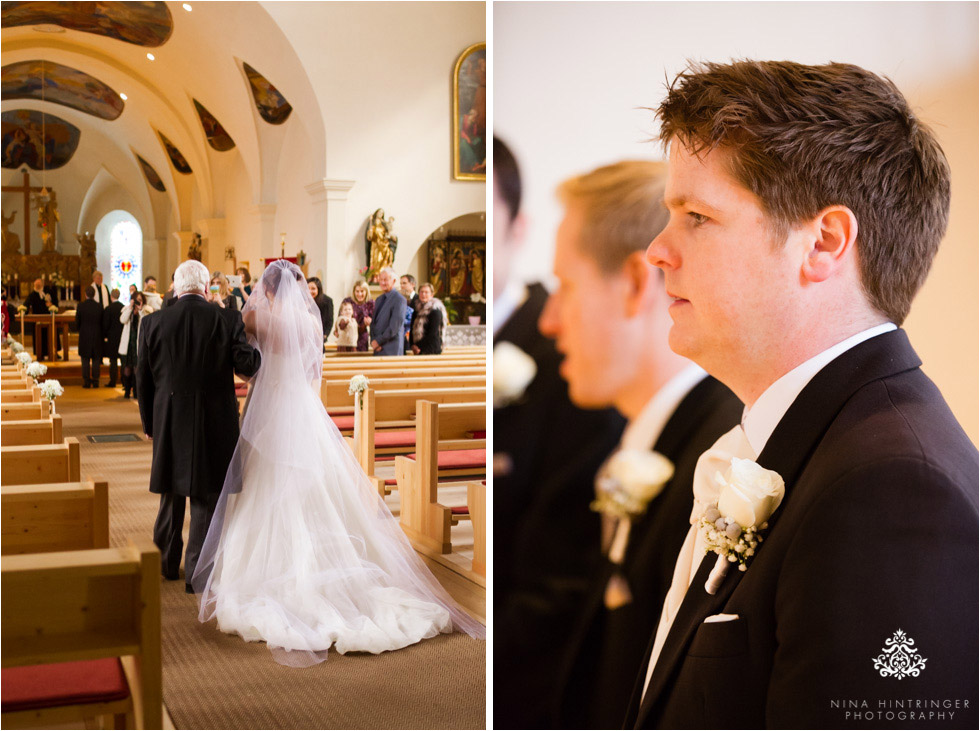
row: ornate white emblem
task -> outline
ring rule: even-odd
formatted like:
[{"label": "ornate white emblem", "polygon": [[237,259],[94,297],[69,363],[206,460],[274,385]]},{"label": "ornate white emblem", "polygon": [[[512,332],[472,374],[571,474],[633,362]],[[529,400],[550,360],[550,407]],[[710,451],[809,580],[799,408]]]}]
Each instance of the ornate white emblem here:
[{"label": "ornate white emblem", "polygon": [[874,666],[879,672],[882,677],[893,677],[900,679],[907,677],[918,677],[920,673],[925,667],[927,659],[921,656],[914,645],[914,640],[906,635],[900,628],[886,643],[882,653],[874,659]]}]

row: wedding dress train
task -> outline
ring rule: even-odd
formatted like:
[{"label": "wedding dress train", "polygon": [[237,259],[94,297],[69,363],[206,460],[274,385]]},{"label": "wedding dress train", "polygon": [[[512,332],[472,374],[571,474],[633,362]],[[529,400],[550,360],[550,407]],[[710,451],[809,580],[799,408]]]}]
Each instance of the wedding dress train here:
[{"label": "wedding dress train", "polygon": [[250,341],[261,351],[262,365],[252,385],[242,423],[241,434],[192,583],[200,598],[200,621],[216,618],[220,629],[249,641],[264,640],[280,663],[301,666],[325,660],[330,646],[339,652],[395,650],[441,633],[461,630],[482,639],[486,629],[458,608],[422,563],[327,414],[319,398],[322,338],[319,314],[296,265],[273,262],[243,308]]}]

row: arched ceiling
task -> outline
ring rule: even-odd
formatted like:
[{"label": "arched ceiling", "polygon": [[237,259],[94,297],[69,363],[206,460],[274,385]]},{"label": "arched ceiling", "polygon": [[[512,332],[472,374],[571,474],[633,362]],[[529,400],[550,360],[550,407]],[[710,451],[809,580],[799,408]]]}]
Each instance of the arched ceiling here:
[{"label": "arched ceiling", "polygon": [[[59,115],[80,129],[79,150],[90,144],[107,145],[120,153],[107,156],[107,171],[119,181],[139,181],[144,191],[130,191],[136,199],[145,199],[151,189],[138,155],[155,171],[175,211],[191,197],[177,198],[175,180],[180,176],[160,140],[164,135],[187,162],[202,217],[222,216],[213,203],[222,198],[214,189],[228,181],[213,180],[211,156],[240,155],[256,203],[275,203],[266,192],[275,188],[262,178],[275,175],[276,168],[265,159],[282,134],[260,114],[271,109],[280,122],[303,125],[311,142],[315,175],[322,177],[325,166],[324,126],[311,84],[290,42],[258,2],[191,3],[189,13],[182,3],[45,3],[4,2],[0,11],[5,82],[9,67],[16,71],[23,98],[3,96],[3,112],[24,109]],[[33,80],[29,68],[39,69],[43,60],[45,71],[62,68],[89,76],[124,101],[115,119],[93,116],[83,102],[66,109],[45,87],[44,101],[29,89],[40,89],[40,79]],[[257,108],[244,62],[263,70],[265,110]],[[98,6],[98,23],[78,11],[79,6]],[[138,9],[152,10],[150,20],[140,20]],[[189,221],[190,212],[182,211],[177,218]],[[171,19],[168,32],[161,10]],[[161,42],[148,51],[155,38]],[[102,31],[92,30],[100,22]]]}]

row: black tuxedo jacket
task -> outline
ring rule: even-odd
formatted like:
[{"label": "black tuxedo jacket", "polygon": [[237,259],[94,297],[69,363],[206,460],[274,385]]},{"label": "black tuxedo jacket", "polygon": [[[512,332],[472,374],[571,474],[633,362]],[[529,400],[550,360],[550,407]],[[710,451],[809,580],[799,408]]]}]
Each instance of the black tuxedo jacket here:
[{"label": "black tuxedo jacket", "polygon": [[646,638],[656,631],[664,597],[669,589],[677,556],[688,530],[693,501],[692,481],[697,460],[720,436],[739,423],[743,405],[728,388],[713,378],[707,376],[693,388],[677,406],[653,448],[672,461],[675,468],[674,476],[641,519],[633,525],[622,569],[633,595],[633,602],[614,610],[607,610],[604,603],[605,588],[614,568],[607,560],[592,587],[578,626],[567,642],[568,654],[561,669],[561,695],[554,726],[561,728],[616,728],[621,725],[627,710],[634,681],[643,661]]},{"label": "black tuxedo jacket", "polygon": [[153,457],[150,478],[150,491],[198,498],[220,492],[239,434],[238,410],[233,373],[248,377],[257,373],[260,363],[260,353],[247,343],[241,313],[208,302],[202,297],[184,296],[173,305],[143,317],[139,330],[137,374],[137,391],[143,430],[153,438]]},{"label": "black tuxedo jacket", "polygon": [[117,354],[123,329],[123,325],[119,319],[124,308],[122,303],[118,300],[114,300],[104,309],[103,318],[103,334],[106,340],[107,350],[106,354],[111,358]]},{"label": "black tuxedo jacket", "polygon": [[[772,434],[757,462],[781,475],[786,483],[785,499],[770,521],[769,533],[745,573],[730,570],[716,595],[708,595],[703,587],[716,556],[704,559],[675,618],[643,701],[639,703],[647,661],[638,676],[626,725],[641,728],[784,728],[901,727],[976,728],[978,684],[978,454],[932,382],[924,374],[903,330],[873,337],[843,354],[820,371],[798,396]],[[887,643],[901,629],[927,662],[917,677],[883,677],[873,662],[880,655],[888,668],[901,664],[883,655]],[[734,621],[703,623],[706,617],[721,613],[738,615]]]},{"label": "black tuxedo jacket", "polygon": [[625,422],[615,410],[583,411],[573,406],[557,369],[561,358],[551,341],[538,333],[537,322],[549,294],[540,284],[530,286],[527,299],[495,336],[495,343],[509,341],[530,355],[537,363],[537,374],[519,402],[494,410],[494,460],[510,464],[494,475],[494,622],[495,635],[494,687],[494,724],[496,728],[540,728],[547,724],[556,691],[556,668],[598,562],[599,516],[588,509],[594,495],[593,478],[600,464],[618,442]]},{"label": "black tuxedo jacket", "polygon": [[78,353],[80,357],[101,359],[103,352],[103,308],[95,299],[87,299],[78,304],[76,311],[75,321],[78,328]]}]

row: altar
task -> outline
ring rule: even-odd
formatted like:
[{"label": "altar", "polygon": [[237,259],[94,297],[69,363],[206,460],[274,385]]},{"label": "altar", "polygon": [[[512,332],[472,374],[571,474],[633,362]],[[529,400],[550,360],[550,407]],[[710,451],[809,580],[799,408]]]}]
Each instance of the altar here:
[{"label": "altar", "polygon": [[22,339],[26,333],[26,324],[33,324],[33,333],[32,346],[35,357],[40,360],[38,344],[46,336],[48,343],[49,360],[54,361],[59,360],[58,353],[56,346],[57,341],[56,334],[60,332],[64,355],[60,360],[69,361],[69,328],[75,321],[75,314],[66,314],[35,315],[21,314],[18,318],[21,323]]}]

